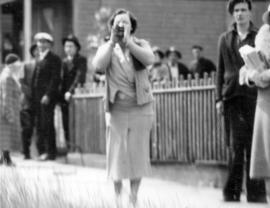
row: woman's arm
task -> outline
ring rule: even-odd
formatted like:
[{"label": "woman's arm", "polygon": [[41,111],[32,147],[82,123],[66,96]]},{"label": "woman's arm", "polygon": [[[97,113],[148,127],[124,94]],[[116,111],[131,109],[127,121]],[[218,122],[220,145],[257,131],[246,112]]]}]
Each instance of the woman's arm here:
[{"label": "woman's arm", "polygon": [[96,72],[100,72],[104,73],[107,68],[109,65],[111,59],[111,55],[115,44],[114,45],[113,41],[110,40],[98,48],[97,52],[94,58],[93,59],[92,64]]},{"label": "woman's arm", "polygon": [[263,88],[268,87],[270,84],[270,69],[267,69],[261,72],[257,72],[256,70],[256,72],[249,75],[249,80],[254,82],[256,86]]},{"label": "woman's arm", "polygon": [[148,66],[154,63],[155,57],[149,43],[147,41],[143,40],[137,40],[133,37],[134,38],[129,38],[126,44],[126,45],[129,49],[133,56],[134,54],[135,58],[139,60],[143,65]]}]

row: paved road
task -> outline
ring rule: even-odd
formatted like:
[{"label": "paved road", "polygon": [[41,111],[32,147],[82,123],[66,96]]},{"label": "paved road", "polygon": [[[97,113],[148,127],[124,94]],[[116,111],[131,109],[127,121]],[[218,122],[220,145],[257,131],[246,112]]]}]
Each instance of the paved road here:
[{"label": "paved road", "polygon": [[[16,167],[16,171],[20,173],[20,177],[33,189],[33,193],[57,193],[58,197],[63,195],[65,202],[66,200],[69,204],[78,205],[78,207],[114,207],[113,187],[111,181],[107,180],[105,170],[103,166],[94,168],[95,167],[85,167],[62,164],[58,162],[40,162],[33,160],[25,161],[20,157],[15,157]],[[270,207],[269,205],[247,203],[243,194],[241,203],[223,203],[221,196],[221,190],[216,188],[202,187],[197,187],[180,184],[181,183],[155,178],[146,178],[143,181],[139,194],[139,207],[154,208],[241,208],[263,208]],[[123,199],[124,207],[128,207],[128,196],[129,190],[127,182],[124,183]],[[37,180],[39,184],[37,189],[36,184]],[[43,208],[42,202],[39,207]]]}]

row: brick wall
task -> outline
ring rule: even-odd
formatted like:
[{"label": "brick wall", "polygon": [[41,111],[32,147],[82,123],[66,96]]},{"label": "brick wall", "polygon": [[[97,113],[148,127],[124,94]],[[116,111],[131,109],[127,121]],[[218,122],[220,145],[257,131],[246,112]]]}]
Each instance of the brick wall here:
[{"label": "brick wall", "polygon": [[95,29],[94,25],[95,21],[94,17],[95,13],[100,7],[100,0],[73,0],[73,23],[74,32],[78,37],[81,43],[82,47],[82,53],[86,55],[87,53],[87,36],[92,33],[95,33]]},{"label": "brick wall", "polygon": [[[128,0],[105,0],[101,1],[95,0],[76,0],[76,7],[74,7],[75,14],[74,19],[74,26],[80,38],[85,38],[89,32],[95,32],[91,29],[94,19],[94,13],[99,7],[101,5],[113,8],[126,8],[132,11],[137,18],[139,27],[137,32],[137,36],[142,37],[149,40],[152,45],[158,45],[165,50],[172,45],[176,46],[183,54],[183,62],[188,64],[192,58],[190,49],[193,44],[201,44],[205,49],[204,54],[215,62],[216,58],[216,51],[218,36],[225,30],[231,19],[226,14],[226,1],[218,0],[147,0],[138,0],[134,1]],[[257,26],[261,25],[261,15],[267,7],[266,1],[258,1],[254,3],[254,21]]]}]

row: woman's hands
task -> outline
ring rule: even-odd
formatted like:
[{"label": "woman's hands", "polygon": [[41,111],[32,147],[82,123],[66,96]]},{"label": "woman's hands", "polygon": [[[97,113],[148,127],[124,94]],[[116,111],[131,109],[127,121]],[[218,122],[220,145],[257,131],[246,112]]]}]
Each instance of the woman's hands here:
[{"label": "woman's hands", "polygon": [[131,35],[130,32],[131,30],[130,25],[126,24],[124,24],[120,22],[120,23],[113,26],[111,30],[111,32],[110,41],[114,44],[118,43],[121,44],[128,45],[129,42],[132,41]]}]

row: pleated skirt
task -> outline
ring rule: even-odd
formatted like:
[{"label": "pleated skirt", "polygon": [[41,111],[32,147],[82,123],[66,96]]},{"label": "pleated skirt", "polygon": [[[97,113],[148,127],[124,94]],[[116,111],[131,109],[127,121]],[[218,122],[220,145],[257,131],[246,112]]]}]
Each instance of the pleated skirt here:
[{"label": "pleated skirt", "polygon": [[107,149],[106,147],[107,155],[107,171],[108,177],[114,180],[129,179],[140,178],[149,175],[151,171],[149,150],[150,132],[153,125],[154,114],[153,113],[153,104],[149,103],[141,106],[125,101],[118,101],[112,105],[107,123]]},{"label": "pleated skirt", "polygon": [[250,171],[250,177],[253,178],[262,179],[266,179],[266,178],[270,179],[270,107],[269,109],[270,104],[268,101],[262,100],[258,100],[256,110],[254,124],[253,137],[251,154]]}]

